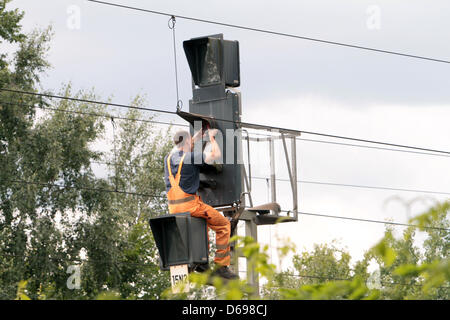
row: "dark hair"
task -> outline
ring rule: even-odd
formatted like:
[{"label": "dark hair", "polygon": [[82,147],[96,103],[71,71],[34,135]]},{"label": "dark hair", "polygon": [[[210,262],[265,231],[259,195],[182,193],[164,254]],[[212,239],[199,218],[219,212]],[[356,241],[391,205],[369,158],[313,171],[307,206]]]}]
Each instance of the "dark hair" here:
[{"label": "dark hair", "polygon": [[176,132],[173,139],[175,145],[179,147],[183,146],[184,144],[188,139],[189,136],[190,138],[190,133],[184,130],[179,130],[181,131]]}]

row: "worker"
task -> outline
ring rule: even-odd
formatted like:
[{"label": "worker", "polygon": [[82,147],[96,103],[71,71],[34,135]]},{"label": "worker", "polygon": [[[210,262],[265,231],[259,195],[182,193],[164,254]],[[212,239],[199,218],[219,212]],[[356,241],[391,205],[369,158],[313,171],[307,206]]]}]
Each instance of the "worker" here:
[{"label": "worker", "polygon": [[192,138],[189,132],[183,130],[176,133],[173,141],[175,146],[171,153],[164,158],[165,170],[165,180],[170,214],[188,212],[193,216],[206,219],[207,225],[210,229],[214,230],[216,234],[216,252],[214,262],[215,264],[213,274],[226,279],[236,279],[239,277],[229,269],[230,261],[230,221],[214,208],[204,203],[197,193],[200,183],[199,172],[202,165],[211,163],[221,157],[221,151],[215,139],[217,133],[217,129],[210,129],[206,131],[209,136],[211,147],[208,152],[193,152],[195,143],[202,141],[203,134],[203,130],[199,130]]}]

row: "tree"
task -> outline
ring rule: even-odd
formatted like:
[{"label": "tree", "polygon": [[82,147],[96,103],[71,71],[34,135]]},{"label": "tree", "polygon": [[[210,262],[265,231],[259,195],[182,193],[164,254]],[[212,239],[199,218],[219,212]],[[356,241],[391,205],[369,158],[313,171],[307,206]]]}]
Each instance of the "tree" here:
[{"label": "tree", "polygon": [[[130,109],[123,117],[129,119],[128,121],[118,120],[111,120],[115,127],[114,136],[110,142],[111,148],[105,160],[111,173],[109,184],[118,190],[125,190],[133,194],[114,193],[111,201],[119,220],[120,232],[119,238],[123,239],[116,257],[121,276],[118,290],[122,297],[134,296],[145,299],[160,298],[163,291],[170,285],[168,273],[160,271],[157,251],[149,225],[149,218],[168,213],[165,195],[164,170],[164,157],[169,153],[171,146],[167,138],[170,128],[165,131],[158,131],[154,124],[148,121],[136,121],[143,118],[143,114],[135,109]],[[138,107],[145,106],[145,100],[138,96],[133,100],[132,105]],[[152,121],[154,115],[146,119]]]},{"label": "tree", "polygon": [[[51,29],[37,30],[27,35],[21,33],[20,21],[24,14],[17,10],[9,11],[0,7],[0,40],[17,44],[18,49],[12,58],[5,54],[0,55],[0,88],[9,90],[0,91],[0,218],[0,299],[13,299],[19,290],[22,296],[28,295],[31,299],[93,299],[106,290],[116,290],[122,298],[157,298],[160,292],[169,285],[167,275],[160,273],[154,243],[148,227],[148,217],[165,212],[164,198],[133,196],[120,191],[161,195],[164,190],[162,178],[162,156],[168,149],[161,136],[153,140],[156,133],[147,125],[138,125],[136,121],[123,122],[119,128],[121,140],[118,144],[118,166],[109,167],[113,173],[112,179],[103,179],[96,176],[92,166],[96,161],[114,161],[92,147],[104,138],[106,125],[111,117],[107,106],[62,99],[53,101],[40,96],[22,93],[18,91],[35,92],[42,74],[49,66],[45,59],[51,36]],[[92,92],[72,92],[71,84],[63,87],[59,95],[87,100],[102,100]],[[80,289],[74,290],[67,286],[71,266],[79,267],[82,280]],[[130,112],[127,116],[137,118],[140,114]],[[142,165],[140,170],[130,167],[138,163]],[[143,99],[135,99],[134,104],[144,103]]]},{"label": "tree", "polygon": [[[351,255],[344,249],[338,248],[337,244],[334,240],[331,244],[315,244],[312,251],[305,251],[295,254],[292,260],[294,266],[294,270],[283,271],[274,275],[273,282],[268,287],[272,287],[276,290],[266,290],[265,294],[273,299],[281,299],[283,296],[288,297],[294,292],[303,287],[314,288],[318,286],[326,286],[331,287],[333,283],[339,283],[339,287],[343,283],[349,283],[356,278],[358,279],[356,283],[359,285],[361,280],[364,284],[369,275],[367,272],[367,266],[361,262],[357,262],[353,269],[350,263],[351,261]],[[345,298],[335,295],[334,299],[341,298]],[[296,292],[293,296],[297,296]]]},{"label": "tree", "polygon": [[351,256],[347,251],[339,249],[333,244],[329,245],[326,244],[320,245],[315,244],[312,252],[304,252],[294,256],[293,260],[294,266],[301,279],[300,284],[307,284],[318,283],[329,280],[339,280],[343,279],[346,280],[351,277],[351,271],[350,262]]},{"label": "tree", "polygon": [[[385,299],[395,300],[406,299],[448,299],[448,289],[450,285],[450,260],[447,254],[449,244],[448,229],[450,207],[450,203],[446,202],[435,206],[428,211],[410,221],[416,227],[408,227],[399,238],[394,237],[392,229],[388,227],[383,238],[374,246],[367,251],[363,259],[350,266],[350,255],[344,250],[337,249],[334,244],[328,245],[316,245],[312,252],[303,252],[294,256],[294,264],[301,277],[293,277],[291,271],[277,273],[274,266],[268,263],[267,247],[262,247],[247,237],[236,248],[252,261],[253,268],[261,271],[267,282],[262,291],[262,298],[269,299]],[[224,299],[256,299],[255,292],[242,280],[231,281],[226,285],[215,279],[208,281],[214,285],[215,291],[209,293],[208,298],[218,297]],[[368,272],[368,265],[372,259],[379,264],[380,272],[380,288],[368,287],[369,277],[375,275]],[[207,284],[209,275],[191,275],[195,288],[193,298],[205,298],[204,293],[198,289]],[[419,246],[414,240],[417,229],[429,234],[423,244],[424,253],[420,254]],[[187,295],[181,295],[176,298],[187,298]],[[294,251],[293,247],[288,247],[287,251]],[[285,247],[280,249],[286,253]],[[169,299],[174,297],[168,294]]]},{"label": "tree", "polygon": [[[2,289],[0,293],[1,297],[14,297],[17,283],[25,277],[27,273],[26,263],[27,255],[28,237],[30,230],[27,226],[35,222],[37,214],[36,199],[42,200],[49,191],[43,192],[44,188],[29,184],[25,186],[19,181],[42,176],[43,172],[36,163],[32,163],[27,150],[33,147],[33,143],[38,143],[41,136],[33,128],[33,118],[35,114],[35,104],[43,104],[33,96],[23,96],[12,92],[0,91],[0,161],[2,168],[0,172],[0,261]],[[13,59],[4,53],[0,54],[0,88],[6,88],[33,91],[39,80],[38,74],[49,66],[44,57],[51,33],[50,29],[33,32],[27,36],[21,33],[20,21],[24,13],[17,10],[7,11],[5,5],[11,1],[4,1],[0,8],[0,41],[19,45]],[[43,223],[39,228],[45,228]]]},{"label": "tree", "polygon": [[[382,297],[386,299],[449,299],[450,270],[449,272],[450,260],[448,256],[449,240],[449,224],[450,202],[434,205],[428,212],[412,219],[411,223],[419,225],[419,230],[425,233],[426,237],[422,245],[422,254],[419,246],[415,243],[416,227],[409,227],[403,232],[403,236],[398,239],[394,238],[391,230],[387,229],[385,236],[373,252],[380,267],[381,282],[383,286]],[[380,246],[391,249],[391,253],[386,250],[379,250]]]}]

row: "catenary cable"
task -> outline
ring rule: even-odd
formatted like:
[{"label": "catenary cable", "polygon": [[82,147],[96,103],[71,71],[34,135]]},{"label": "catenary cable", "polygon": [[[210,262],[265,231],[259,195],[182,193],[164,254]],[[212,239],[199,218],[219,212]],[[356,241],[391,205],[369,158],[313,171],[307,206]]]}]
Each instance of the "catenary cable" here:
[{"label": "catenary cable", "polygon": [[[166,197],[165,195],[159,195],[143,193],[132,192],[117,190],[106,189],[86,187],[80,186],[64,186],[56,184],[50,183],[40,182],[21,180],[8,180],[7,182],[13,183],[17,183],[29,185],[31,184],[52,187],[57,187],[63,189],[74,189],[83,190],[104,192],[111,193],[117,193],[137,196],[158,198],[162,199]],[[432,229],[444,231],[450,231],[450,229],[435,227],[421,226],[417,225],[394,222],[374,220],[365,219],[348,217],[331,215],[319,214],[314,213],[298,212],[299,215],[306,215],[322,217],[331,218],[350,220],[363,222],[394,225],[427,229]],[[290,211],[282,210],[282,212],[288,212]]]},{"label": "catenary cable", "polygon": [[[245,127],[257,128],[270,131],[281,132],[288,132],[300,134],[307,134],[339,139],[349,140],[373,144],[387,145],[393,147],[405,148],[415,150],[425,151],[450,155],[450,151],[439,150],[406,145],[397,144],[372,140],[349,137],[331,134],[322,133],[278,127],[245,122],[214,118],[214,120],[219,121],[233,123]],[[0,91],[12,92],[15,93],[33,95],[43,97],[53,98],[94,104],[114,106],[124,108],[128,108],[161,113],[172,114],[176,115],[178,112],[152,108],[146,108],[121,104],[104,102],[60,96],[55,95],[23,91],[4,88],[0,88]]]},{"label": "catenary cable", "polygon": [[[426,190],[399,188],[388,187],[374,186],[351,184],[336,183],[317,181],[297,180],[298,183],[325,185],[358,188],[363,188],[396,191],[409,192],[422,193],[446,195],[450,195],[450,192]],[[110,118],[112,116],[95,113],[72,110],[66,110],[48,107],[35,106],[38,108],[59,112],[79,114],[84,115]],[[169,125],[185,127],[189,127],[189,125],[151,120],[147,119],[139,119],[127,118],[113,115],[114,120],[115,119],[131,121],[139,121],[157,124]],[[300,139],[298,140],[326,143],[356,147],[365,147],[372,148],[374,147],[349,144],[345,144],[326,141],[305,139]],[[92,161],[90,163],[108,165],[117,165],[113,162]],[[385,150],[394,151],[409,152],[403,150],[380,148],[375,148]],[[0,101],[1,103],[9,105],[25,105],[23,104],[18,104]],[[274,180],[279,181],[288,182],[291,180],[285,179],[277,178]],[[425,153],[425,155],[440,156],[442,155],[437,154]],[[267,179],[263,177],[252,177],[252,179]],[[413,151],[412,151],[412,153],[418,153]]]},{"label": "catenary cable", "polygon": [[[450,154],[445,154],[425,152],[379,147],[365,145],[345,143],[333,141],[329,141],[313,139],[309,139],[296,137],[296,141],[301,141],[342,146],[361,148],[397,152],[415,154],[431,156],[442,157],[450,157]],[[91,116],[110,118],[110,115],[74,110],[67,110],[50,107],[42,106],[38,106],[29,104],[19,103],[13,103],[0,100],[0,103],[13,106],[22,106],[39,108],[44,110],[48,110],[56,112],[70,113]],[[133,121],[167,125],[189,128],[190,127],[188,124],[184,124],[173,122],[167,122],[147,119],[137,118],[131,118],[123,117],[118,115],[114,115],[114,119],[118,120]],[[266,138],[269,137],[273,137],[273,135],[266,133],[251,132],[252,135],[263,136]],[[258,141],[259,137],[255,139]],[[264,141],[262,138],[260,141]]]},{"label": "catenary cable", "polygon": [[[422,193],[435,194],[450,195],[450,192],[438,191],[424,190],[412,189],[400,188],[386,187],[374,186],[362,185],[350,184],[336,183],[316,181],[298,180],[298,183],[325,185],[359,188],[366,188],[371,189],[386,190],[408,192]],[[39,108],[48,110],[85,115],[103,117],[107,118],[111,118],[110,115],[106,115],[88,112],[77,111],[73,110],[64,110],[53,108],[36,106]],[[134,121],[140,121],[154,123],[158,124],[173,125],[187,127],[189,126],[187,125],[145,119],[135,119],[116,116],[112,116],[115,119]],[[115,163],[95,161],[91,163],[111,165],[116,165]],[[310,141],[328,143],[335,143],[331,142],[316,140],[305,140]],[[289,182],[291,180],[278,178],[277,177],[276,181],[285,181]],[[348,146],[359,147],[363,147],[359,145],[343,144]],[[18,105],[13,103],[5,102],[1,102],[4,104],[13,105]],[[262,177],[251,177],[254,179],[267,179]],[[387,149],[393,151],[397,151],[396,149]],[[428,155],[436,155],[434,154],[425,153]],[[397,150],[402,151],[404,150]]]},{"label": "catenary cable", "polygon": [[411,58],[441,63],[450,64],[449,60],[440,59],[422,56],[387,50],[380,49],[357,45],[309,37],[286,33],[251,27],[215,21],[179,15],[159,11],[140,8],[119,4],[102,1],[88,0],[89,2],[137,11],[172,17],[187,20],[233,28],[279,36],[303,40],[311,41],[319,43],[344,47],[374,52]]},{"label": "catenary cable", "polygon": [[[450,192],[435,191],[427,190],[410,189],[402,188],[385,187],[364,185],[351,184],[335,183],[318,181],[304,180],[297,180],[297,183],[309,184],[326,185],[343,187],[358,188],[362,188],[382,190],[395,191],[409,192],[420,193],[435,194],[446,195],[450,195]],[[286,182],[290,182],[290,179],[275,178],[276,181]],[[263,180],[269,179],[264,177],[252,177],[252,179]]]}]

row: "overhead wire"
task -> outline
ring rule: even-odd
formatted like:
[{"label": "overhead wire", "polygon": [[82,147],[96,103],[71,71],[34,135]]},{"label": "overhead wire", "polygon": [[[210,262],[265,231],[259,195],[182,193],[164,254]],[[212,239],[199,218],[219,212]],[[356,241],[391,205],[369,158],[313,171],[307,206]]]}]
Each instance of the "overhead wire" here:
[{"label": "overhead wire", "polygon": [[[298,183],[310,184],[325,185],[358,188],[362,188],[382,190],[422,193],[446,195],[450,195],[450,192],[438,191],[415,189],[399,188],[363,185],[357,184],[349,184],[325,182],[320,181],[302,180],[297,180]],[[169,125],[185,127],[189,127],[189,125],[145,119],[138,119],[122,117],[114,115],[114,116],[95,113],[72,110],[67,110],[48,107],[36,106],[38,108],[59,112],[70,113],[92,116],[102,117],[110,119],[112,117],[115,119],[133,121],[139,121],[157,124]],[[90,163],[110,165],[116,165],[116,163],[112,162],[91,161]],[[290,182],[289,179],[276,178],[275,181]],[[0,103],[11,105],[19,105],[15,103],[5,102],[0,100]],[[332,142],[317,140],[311,140],[312,142],[335,143]],[[361,145],[343,144],[344,146],[361,147]],[[253,176],[252,179],[259,179],[264,180],[268,178]],[[390,151],[398,151],[395,149],[386,149]],[[437,155],[435,154],[425,153],[428,155]],[[341,145],[341,143],[337,143],[335,144]],[[382,150],[386,150],[383,147]],[[404,150],[397,150],[402,151]]]},{"label": "overhead wire", "polygon": [[[357,138],[343,136],[332,134],[320,133],[316,132],[292,129],[265,125],[246,122],[230,120],[226,119],[214,118],[214,120],[219,121],[233,123],[239,126],[263,129],[263,130],[279,132],[288,132],[300,134],[307,134],[339,139],[349,140],[373,144],[377,144],[409,149],[450,155],[450,151],[440,150],[406,145],[384,142],[372,140]],[[147,108],[128,105],[91,100],[67,97],[49,94],[31,92],[4,88],[0,88],[0,91],[3,91],[22,94],[33,95],[41,97],[53,98],[93,104],[114,106],[122,108],[128,108],[161,113],[177,115],[177,112],[153,108]]]},{"label": "overhead wire", "polygon": [[[115,193],[138,196],[165,199],[166,195],[161,195],[142,193],[108,189],[96,188],[81,186],[64,186],[56,184],[50,183],[32,181],[22,180],[11,180],[6,181],[12,183],[31,184],[44,186],[51,187],[57,187],[63,189],[69,189],[67,188],[83,190],[104,192],[111,193]],[[319,214],[303,212],[299,211],[298,214],[301,215],[308,215],[312,216],[332,218],[365,222],[383,224],[412,227],[417,228],[428,229],[432,229],[444,231],[450,231],[450,229],[443,228],[437,227],[421,226],[412,224],[407,224],[395,222],[365,219],[331,215]],[[288,210],[282,210],[282,212],[289,212]]]},{"label": "overhead wire", "polygon": [[[418,192],[432,193],[439,194],[449,194],[445,192],[428,191],[422,190],[402,189],[383,187],[379,187],[356,185],[348,185],[344,184],[332,183],[313,181],[304,181],[300,180],[297,182],[305,183],[309,183],[326,185],[345,186],[364,188],[381,189],[401,191]],[[420,227],[415,225],[392,222],[373,220],[364,219],[330,215],[318,214],[302,212],[298,214],[314,216],[334,218],[358,221],[377,223],[413,227]],[[96,191],[111,192],[115,192],[124,194],[150,197],[165,198],[165,195],[158,195],[142,193],[131,192],[119,190],[112,190],[92,188],[80,187],[76,188],[87,190]],[[38,184],[42,185],[58,187],[63,188],[68,188],[68,186],[63,186],[55,184],[44,183],[25,181],[11,181],[17,183],[23,183]],[[82,114],[86,114],[98,116],[103,116],[110,119],[110,116],[105,115],[88,113],[82,112]],[[444,228],[426,227],[431,229],[448,230]],[[281,179],[277,178],[276,180],[285,181],[290,181],[286,179]],[[252,177],[258,179],[266,179],[259,177]],[[68,110],[58,110],[62,111],[73,112]],[[116,165],[113,163],[102,163],[105,164],[111,164]],[[129,118],[123,118],[127,120]],[[103,162],[97,162],[100,164]]]},{"label": "overhead wire", "polygon": [[[446,154],[414,151],[371,146],[367,145],[345,143],[333,141],[329,141],[313,139],[302,138],[296,137],[296,141],[300,141],[318,143],[335,145],[342,146],[361,148],[397,152],[415,154],[431,156],[442,157],[450,157],[450,154]],[[56,108],[45,106],[26,104],[17,102],[15,103],[0,100],[0,102],[7,105],[16,106],[20,106],[35,107],[40,109],[53,111],[58,112],[69,113],[92,116],[108,118],[109,119],[111,115],[83,111],[73,110],[68,110]],[[173,122],[164,122],[164,121],[136,118],[123,117],[119,115],[114,115],[114,118],[119,120],[143,122],[175,126],[189,128],[190,126],[189,124],[185,124]],[[273,137],[275,136],[268,133],[251,132],[252,135],[263,136],[267,138],[269,137]],[[257,137],[255,141],[259,141]]]},{"label": "overhead wire", "polygon": [[[145,262],[119,261],[115,260],[111,260],[107,261],[103,258],[102,259],[92,258],[80,259],[82,258],[72,259],[66,259],[60,258],[48,257],[49,260],[57,263],[61,263],[63,262],[78,265],[91,262],[96,264],[118,266],[150,267],[160,269],[159,263],[153,261]],[[312,275],[291,273],[282,271],[280,275],[292,277],[323,280],[336,281],[353,281],[354,277],[345,278],[328,276]],[[387,281],[375,280],[373,282],[378,283],[383,286],[394,286],[398,285],[405,286],[418,287],[422,287],[424,284],[415,283],[408,283],[393,281],[389,282]],[[442,285],[434,288],[438,289],[450,289],[449,286]],[[266,289],[275,288],[282,288],[280,287],[271,285]],[[22,257],[21,255],[9,255],[6,257],[16,257],[14,256]],[[239,273],[247,273],[247,271],[239,270]],[[366,285],[371,279],[366,279],[365,281]]]},{"label": "overhead wire", "polygon": [[[369,219],[356,218],[352,217],[339,216],[335,215],[323,214],[312,213],[308,212],[298,211],[298,215],[303,215],[319,217],[339,219],[346,220],[357,221],[361,222],[374,223],[388,225],[419,228],[426,229],[430,229],[444,231],[450,231],[450,229],[446,228],[429,226],[421,226],[413,224],[402,223],[390,221],[385,221]],[[287,210],[286,210],[282,210],[282,212],[291,212]]]},{"label": "overhead wire", "polygon": [[73,186],[61,185],[53,183],[33,181],[14,179],[10,180],[4,180],[5,182],[22,184],[33,185],[39,185],[45,187],[56,187],[62,189],[73,189],[91,191],[96,191],[110,193],[116,193],[128,195],[157,198],[165,199],[167,196],[160,194],[162,195],[144,193],[136,192],[111,189],[96,188],[84,186]]},{"label": "overhead wire", "polygon": [[[400,188],[386,187],[374,186],[364,185],[350,184],[336,183],[316,181],[306,180],[297,180],[297,183],[308,184],[324,185],[335,186],[355,188],[362,188],[382,190],[395,191],[409,192],[420,193],[437,194],[444,195],[450,195],[450,192],[434,191],[426,190],[410,189]],[[290,179],[276,178],[276,181],[286,182],[290,182]],[[253,179],[264,180],[269,179],[262,177],[255,177],[254,175]]]},{"label": "overhead wire", "polygon": [[166,16],[187,20],[204,23],[211,24],[233,28],[279,36],[303,40],[311,41],[319,43],[344,47],[368,51],[385,54],[400,56],[404,57],[424,60],[441,63],[450,64],[450,60],[439,59],[435,58],[411,54],[388,50],[380,49],[369,47],[322,39],[303,36],[299,35],[280,32],[264,29],[215,21],[180,15],[160,11],[152,10],[103,1],[91,0],[87,0],[90,2],[105,5],[126,9],[143,12]]},{"label": "overhead wire", "polygon": [[[324,280],[341,281],[350,281],[355,280],[352,278],[345,278],[329,277],[325,276],[309,275],[300,274],[288,273],[283,273],[283,275],[288,275],[286,276],[305,278]],[[420,284],[416,284],[400,282],[393,281],[393,282],[382,281],[380,280],[379,282],[381,285],[390,286],[400,285],[405,286],[416,286],[420,287],[424,285]],[[450,289],[450,287],[448,286],[441,286],[437,288],[448,289]],[[368,278],[366,281],[366,286],[369,281],[369,279]],[[377,282],[376,280],[373,282]]]},{"label": "overhead wire", "polygon": [[354,147],[372,149],[377,150],[390,151],[406,153],[425,155],[433,156],[446,157],[450,157],[450,154],[444,154],[434,153],[415,151],[410,150],[394,149],[390,148],[378,147],[366,145],[353,144],[336,142],[334,141],[327,141],[312,139],[298,138],[297,136],[296,140],[309,142],[320,143],[337,145],[342,146]]}]

